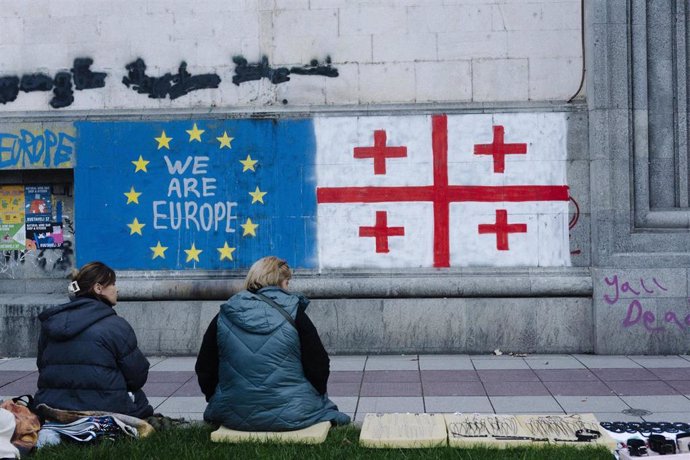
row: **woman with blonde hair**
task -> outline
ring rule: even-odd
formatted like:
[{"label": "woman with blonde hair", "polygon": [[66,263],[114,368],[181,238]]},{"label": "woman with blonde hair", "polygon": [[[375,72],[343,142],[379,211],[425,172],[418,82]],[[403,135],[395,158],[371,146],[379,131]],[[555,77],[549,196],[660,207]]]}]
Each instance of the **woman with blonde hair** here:
[{"label": "woman with blonde hair", "polygon": [[219,314],[214,317],[204,336],[195,368],[200,386],[208,402],[204,415],[206,421],[239,430],[250,431],[283,431],[301,429],[323,421],[329,421],[334,424],[346,424],[350,422],[349,416],[339,411],[337,407],[327,396],[327,382],[329,374],[329,359],[313,324],[305,312],[310,300],[300,294],[287,292],[292,272],[286,261],[270,256],[256,261],[248,272],[243,290],[221,305]]},{"label": "woman with blonde hair", "polygon": [[67,410],[115,412],[142,418],[152,416],[153,410],[142,389],[148,377],[149,363],[139,349],[134,331],[126,320],[118,316],[113,308],[117,302],[116,275],[111,268],[100,262],[92,262],[83,266],[74,276],[69,288],[71,302],[44,310],[39,316],[41,327],[38,346],[37,365],[39,374],[35,404],[43,403],[54,408]]}]

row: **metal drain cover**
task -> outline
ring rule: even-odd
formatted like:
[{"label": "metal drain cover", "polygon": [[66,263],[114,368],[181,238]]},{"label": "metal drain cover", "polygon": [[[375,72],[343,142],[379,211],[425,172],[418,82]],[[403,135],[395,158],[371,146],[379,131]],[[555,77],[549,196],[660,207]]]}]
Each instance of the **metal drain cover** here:
[{"label": "metal drain cover", "polygon": [[653,414],[653,412],[643,409],[638,409],[633,408],[629,409],[626,409],[622,411],[623,414],[640,417],[649,415]]}]

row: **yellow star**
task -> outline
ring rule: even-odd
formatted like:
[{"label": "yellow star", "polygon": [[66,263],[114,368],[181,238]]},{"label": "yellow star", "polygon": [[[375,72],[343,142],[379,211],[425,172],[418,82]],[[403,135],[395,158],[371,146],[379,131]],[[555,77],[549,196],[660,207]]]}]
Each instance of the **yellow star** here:
[{"label": "yellow star", "polygon": [[130,229],[130,235],[132,235],[136,233],[143,236],[142,231],[141,233],[142,228],[147,224],[143,224],[139,223],[138,219],[135,217],[131,224],[127,224],[127,225]]},{"label": "yellow star", "polygon": [[220,147],[219,148],[227,147],[227,148],[231,149],[231,141],[235,138],[227,136],[229,135],[224,130],[223,136],[219,137],[217,137],[217,139],[220,143]]},{"label": "yellow star", "polygon": [[205,132],[205,130],[199,130],[196,123],[194,123],[193,128],[192,130],[186,130],[190,137],[188,142],[192,142],[194,140],[201,142],[201,134]]},{"label": "yellow star", "polygon": [[192,260],[196,260],[194,261],[199,262],[199,254],[203,252],[203,250],[199,250],[195,248],[195,244],[193,243],[190,249],[185,249],[184,251],[187,255],[186,262],[190,262]]},{"label": "yellow star", "polygon": [[253,192],[248,192],[252,197],[252,204],[258,201],[259,202],[263,204],[264,204],[263,197],[263,196],[267,194],[267,192],[261,192],[258,186],[257,186],[255,191]]},{"label": "yellow star", "polygon": [[172,139],[171,137],[167,137],[165,131],[162,131],[162,133],[160,137],[153,138],[158,142],[158,149],[160,149],[163,147],[170,149],[170,145],[169,144]]},{"label": "yellow star", "polygon": [[127,199],[127,204],[129,204],[133,202],[139,205],[138,198],[142,193],[140,192],[136,192],[133,186],[132,186],[129,192],[124,193],[128,200]]},{"label": "yellow star", "polygon": [[248,170],[256,171],[255,166],[258,162],[258,160],[254,160],[249,156],[251,155],[247,155],[247,158],[244,160],[239,160],[240,162],[243,166],[243,171],[241,172],[244,172]]},{"label": "yellow star", "polygon": [[256,230],[259,226],[259,224],[254,224],[249,217],[244,224],[239,225],[244,229],[243,236],[251,235],[252,236],[256,236]]},{"label": "yellow star", "polygon": [[161,245],[160,241],[158,241],[157,245],[153,247],[149,247],[153,252],[152,260],[158,257],[165,259],[165,252],[168,248]]},{"label": "yellow star", "polygon": [[142,171],[147,172],[147,168],[146,167],[150,162],[143,159],[141,155],[140,154],[138,161],[134,161],[130,162],[136,166],[135,173],[139,171]]},{"label": "yellow star", "polygon": [[217,249],[220,253],[220,259],[221,261],[225,258],[229,259],[230,261],[234,260],[232,255],[236,248],[228,246],[227,242],[225,242],[223,247],[221,248],[217,248]]}]

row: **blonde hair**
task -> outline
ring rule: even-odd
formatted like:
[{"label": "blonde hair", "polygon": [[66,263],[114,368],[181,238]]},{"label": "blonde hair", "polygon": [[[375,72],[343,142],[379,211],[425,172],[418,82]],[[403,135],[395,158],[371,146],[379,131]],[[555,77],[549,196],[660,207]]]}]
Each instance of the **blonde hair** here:
[{"label": "blonde hair", "polygon": [[292,275],[292,271],[285,260],[272,256],[267,256],[256,261],[251,267],[246,277],[244,285],[244,289],[254,292],[268,286],[279,286],[283,281],[291,279]]}]

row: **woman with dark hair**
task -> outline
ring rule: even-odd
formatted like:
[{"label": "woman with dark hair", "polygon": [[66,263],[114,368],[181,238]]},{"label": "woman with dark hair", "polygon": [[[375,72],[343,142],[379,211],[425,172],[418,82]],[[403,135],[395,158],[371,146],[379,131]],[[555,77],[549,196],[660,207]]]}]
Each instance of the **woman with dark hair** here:
[{"label": "woman with dark hair", "polygon": [[113,308],[117,301],[116,275],[113,270],[101,262],[92,262],[85,265],[74,276],[69,288],[71,302],[47,309],[40,314],[41,328],[38,346],[37,364],[39,372],[38,391],[35,396],[36,404],[44,403],[54,408],[67,410],[115,412],[142,418],[151,416],[153,411],[142,389],[148,377],[149,363],[139,349],[134,331],[128,322],[116,314]]},{"label": "woman with dark hair", "polygon": [[284,431],[301,429],[323,421],[329,421],[333,424],[347,424],[351,420],[347,414],[338,411],[337,406],[327,397],[327,382],[329,375],[329,359],[316,330],[305,311],[310,300],[300,294],[288,292],[288,284],[293,272],[284,260],[271,256],[262,258],[252,265],[245,280],[245,289],[232,297],[220,307],[220,313],[212,320],[204,337],[195,368],[200,386],[208,402],[204,415],[206,421],[245,431]]}]

